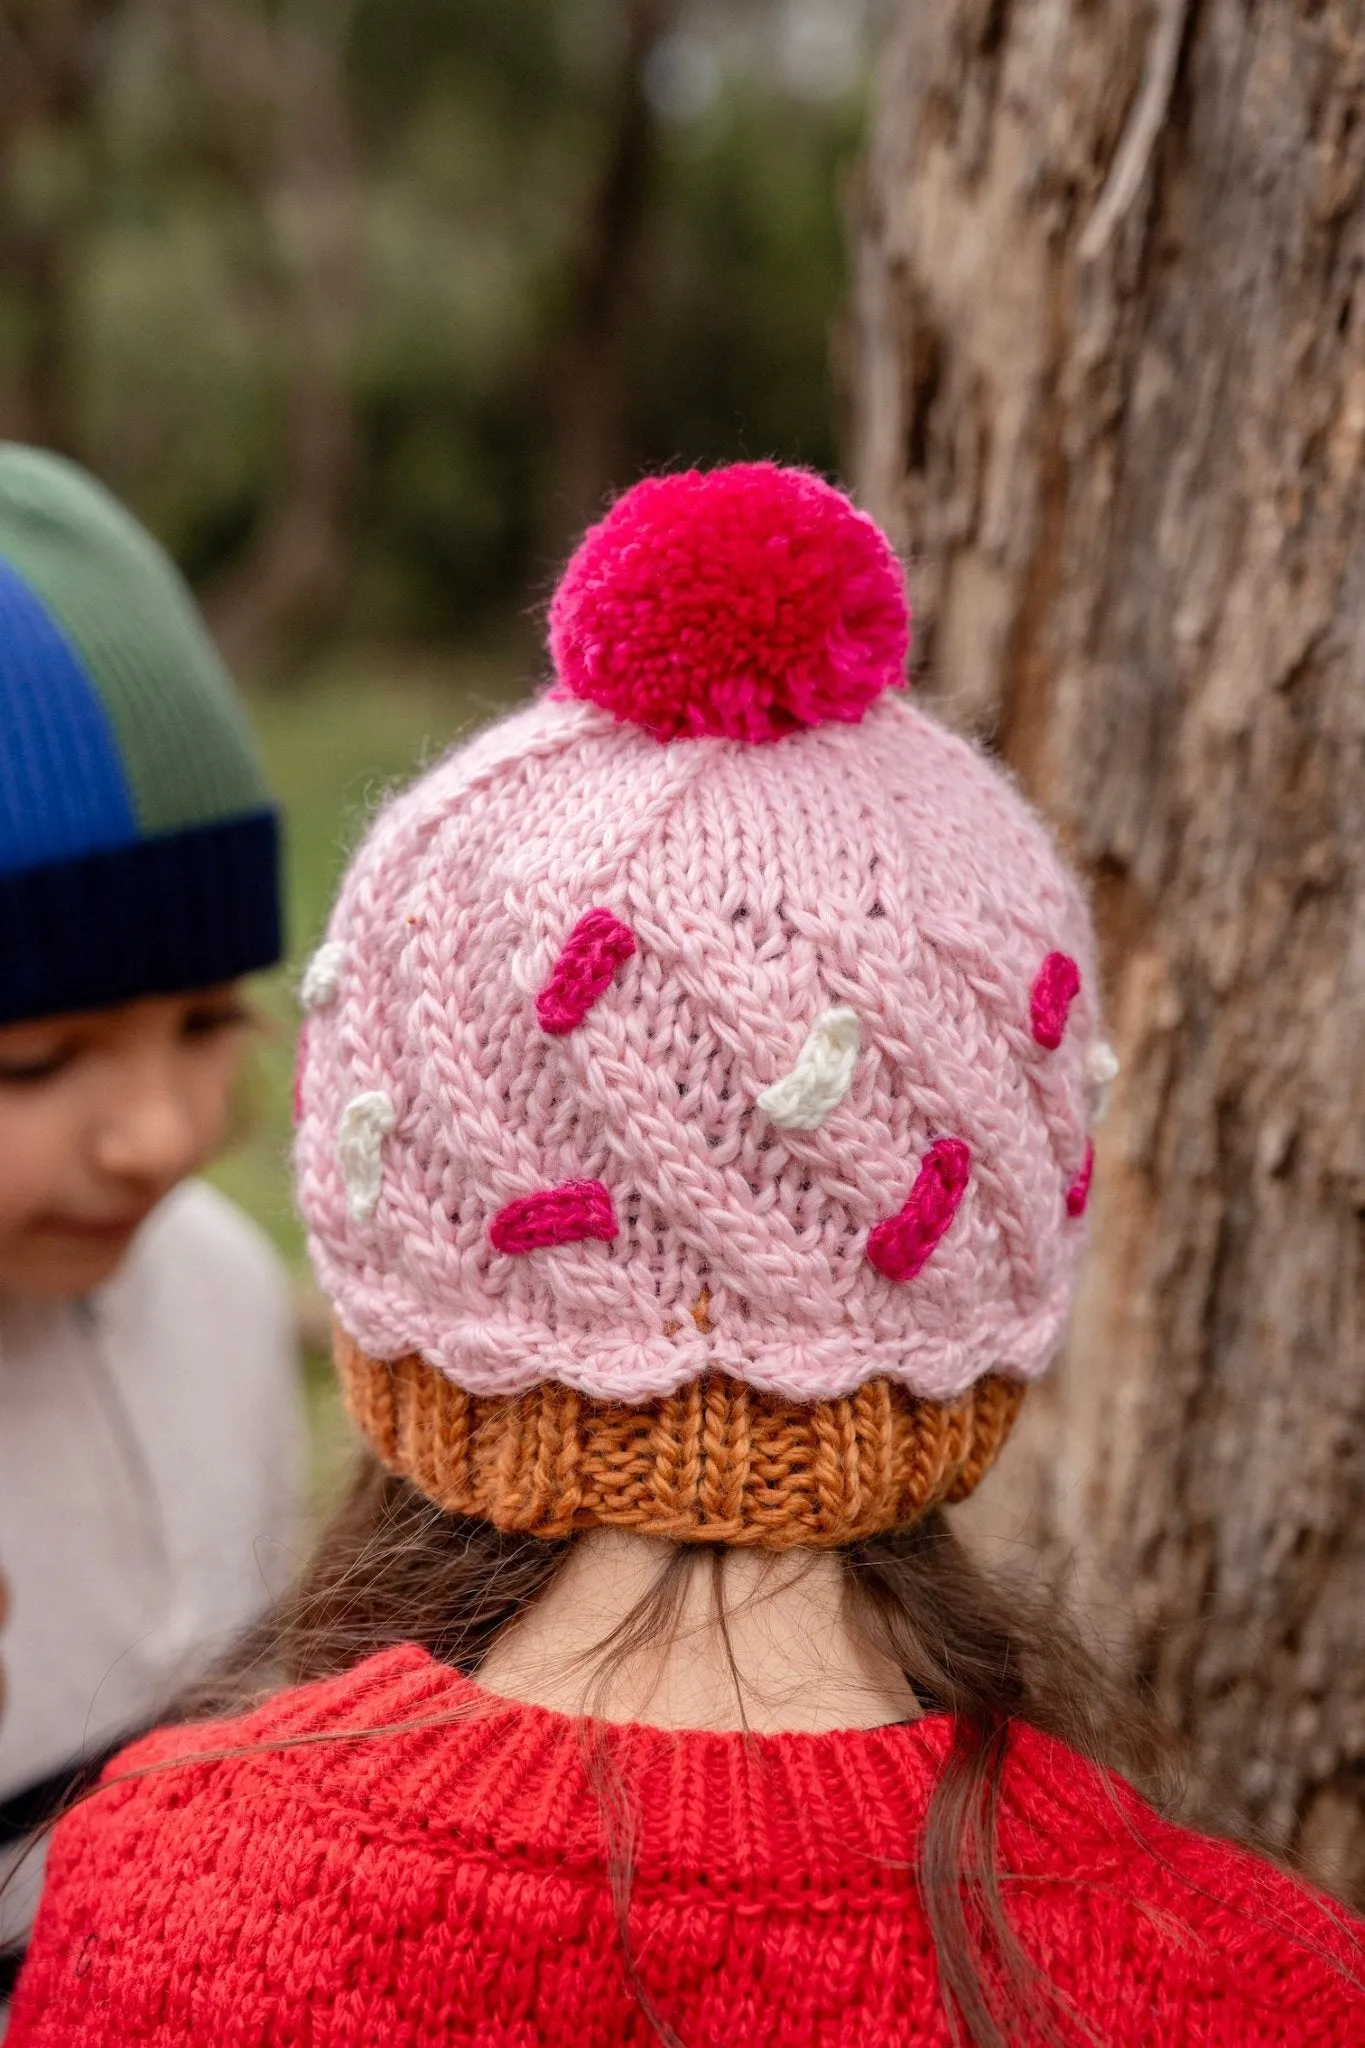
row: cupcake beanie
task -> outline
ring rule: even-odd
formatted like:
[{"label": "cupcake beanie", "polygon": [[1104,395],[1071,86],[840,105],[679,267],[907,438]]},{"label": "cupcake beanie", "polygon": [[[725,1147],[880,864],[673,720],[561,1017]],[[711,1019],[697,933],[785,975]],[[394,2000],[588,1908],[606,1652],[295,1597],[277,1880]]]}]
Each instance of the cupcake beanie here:
[{"label": "cupcake beanie", "polygon": [[1039,821],[997,767],[905,696],[908,615],[900,566],[874,523],[813,474],[755,464],[649,480],[628,491],[578,547],[550,608],[554,686],[529,708],[464,745],[385,808],[358,854],[304,982],[298,1141],[301,1195],[317,1272],[335,1307],[338,1363],[353,1412],[384,1458],[444,1508],[549,1537],[609,1522],[686,1540],[785,1545],[839,1543],[908,1521],[974,1486],[1058,1343],[1081,1246],[1093,1120],[1111,1059],[1100,1037],[1092,934],[1084,901]]}]

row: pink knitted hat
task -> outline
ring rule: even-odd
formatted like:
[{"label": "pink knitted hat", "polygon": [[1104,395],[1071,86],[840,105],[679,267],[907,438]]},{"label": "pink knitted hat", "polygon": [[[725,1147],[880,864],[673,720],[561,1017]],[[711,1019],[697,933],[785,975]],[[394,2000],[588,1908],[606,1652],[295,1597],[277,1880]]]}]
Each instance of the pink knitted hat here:
[{"label": "pink knitted hat", "polygon": [[578,547],[550,609],[555,688],[452,754],[384,809],[354,861],[305,984],[297,1163],[312,1256],[339,1323],[338,1354],[355,1412],[387,1457],[445,1505],[549,1534],[603,1520],[733,1541],[833,1541],[900,1519],[973,1484],[1057,1343],[1081,1247],[1095,1087],[1103,1078],[1092,936],[1084,901],[1038,820],[997,767],[902,695],[909,624],[900,567],[874,523],[814,475],[756,464],[646,481],[624,495]]}]

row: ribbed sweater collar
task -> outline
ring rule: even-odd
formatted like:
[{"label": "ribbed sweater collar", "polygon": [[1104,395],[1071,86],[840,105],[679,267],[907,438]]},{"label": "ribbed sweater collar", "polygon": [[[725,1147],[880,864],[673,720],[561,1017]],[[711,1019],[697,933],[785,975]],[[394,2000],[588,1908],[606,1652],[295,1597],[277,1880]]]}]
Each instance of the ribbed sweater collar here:
[{"label": "ribbed sweater collar", "polygon": [[613,1778],[629,1792],[634,1880],[692,1878],[701,1885],[743,1886],[781,1870],[784,1889],[827,1884],[844,1872],[864,1884],[878,1865],[903,1877],[951,1731],[945,1717],[866,1731],[769,1735],[680,1731],[579,1719],[493,1695],[415,1646],[405,1645],[377,1656],[338,1679],[283,1694],[230,1730],[179,1729],[175,1749],[208,1752],[249,1745],[257,1769],[286,1776],[297,1795],[324,1798],[384,1834],[417,1830],[430,1842],[443,1834],[499,1857],[601,1869]]}]

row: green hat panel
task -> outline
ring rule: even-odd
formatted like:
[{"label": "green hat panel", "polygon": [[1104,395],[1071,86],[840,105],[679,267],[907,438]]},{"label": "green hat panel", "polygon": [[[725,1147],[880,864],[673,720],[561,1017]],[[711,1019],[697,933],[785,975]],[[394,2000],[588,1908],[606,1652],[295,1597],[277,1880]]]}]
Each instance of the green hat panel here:
[{"label": "green hat panel", "polygon": [[26,580],[73,643],[104,704],[119,747],[141,832],[149,836],[259,810],[272,801],[250,732],[226,670],[178,573],[158,545],[101,486],[74,465],[39,449],[0,444],[0,555]]}]

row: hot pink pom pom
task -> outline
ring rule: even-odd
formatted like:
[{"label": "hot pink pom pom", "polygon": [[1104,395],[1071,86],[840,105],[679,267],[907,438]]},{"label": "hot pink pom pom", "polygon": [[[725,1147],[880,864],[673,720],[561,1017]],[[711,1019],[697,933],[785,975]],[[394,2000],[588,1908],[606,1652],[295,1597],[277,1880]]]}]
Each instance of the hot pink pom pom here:
[{"label": "hot pink pom pom", "polygon": [[759,742],[828,721],[858,722],[883,688],[902,681],[910,632],[901,566],[877,526],[838,491],[810,472],[757,463],[646,480],[625,493],[581,542],[561,580],[550,611],[550,646],[563,692],[599,703],[621,720],[636,722],[662,740],[708,734]]}]

